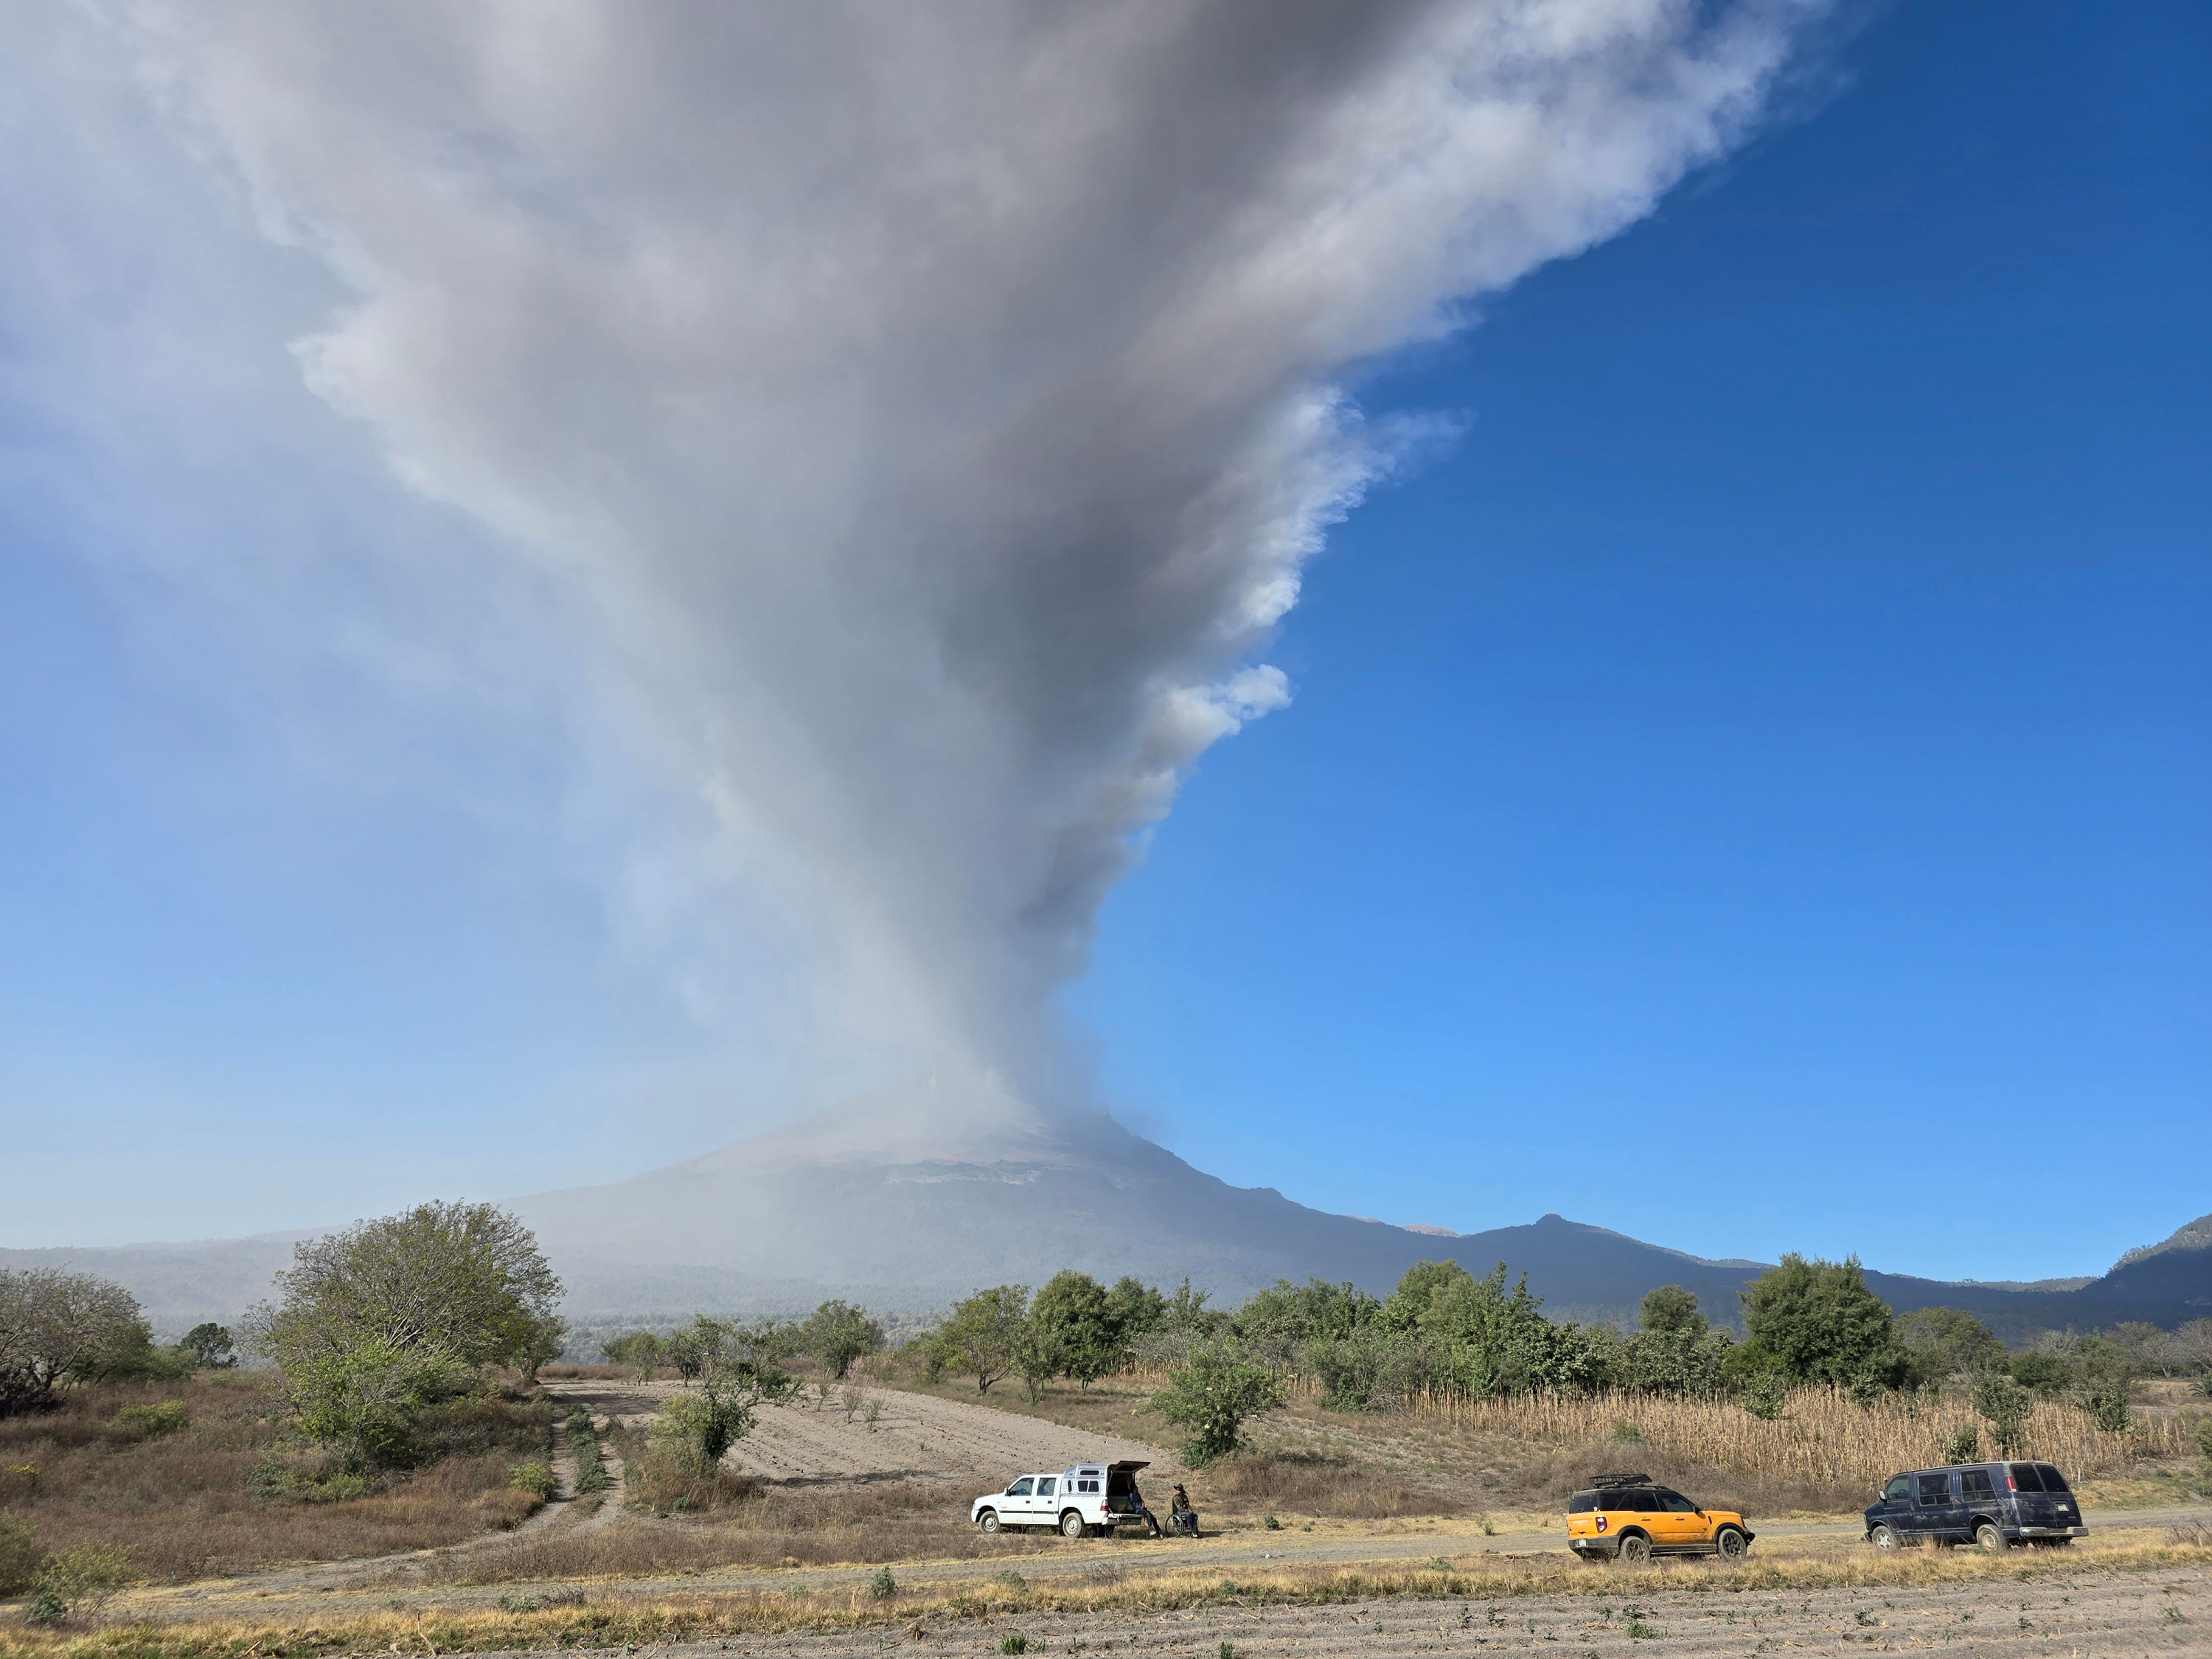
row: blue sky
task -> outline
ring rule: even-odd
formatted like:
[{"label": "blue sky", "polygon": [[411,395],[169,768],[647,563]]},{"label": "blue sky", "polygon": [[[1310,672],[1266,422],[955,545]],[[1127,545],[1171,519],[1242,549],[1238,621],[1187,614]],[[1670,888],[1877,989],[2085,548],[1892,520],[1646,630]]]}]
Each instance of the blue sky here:
[{"label": "blue sky", "polygon": [[[2212,547],[2208,547],[2212,15],[2176,5],[1892,7],[1834,49],[1788,118],[1618,238],[1524,280],[1458,339],[1381,364],[1357,388],[1369,413],[1448,411],[1464,435],[1337,528],[1273,652],[1297,698],[1209,754],[1138,872],[1107,902],[1093,971],[1064,997],[1116,1111],[1205,1170],[1326,1208],[1475,1231],[1555,1211],[1708,1255],[1856,1251],[1887,1270],[1997,1279],[2085,1272],[2212,1207]],[[451,696],[470,665],[407,647],[408,593],[377,592],[364,564],[262,550],[392,544],[441,568],[480,532],[387,484],[365,434],[307,394],[281,350],[334,302],[330,285],[249,234],[110,234],[191,213],[119,104],[105,128],[39,159],[100,185],[78,223],[19,181],[4,202],[102,278],[60,299],[21,264],[0,285],[0,1105],[13,1171],[0,1243],[200,1237],[349,1218],[435,1193],[492,1195],[635,1172],[835,1097],[828,1080],[748,1048],[783,1012],[769,990],[702,1021],[696,987],[748,969],[744,938],[666,939],[613,920],[586,866],[622,817],[580,791],[557,708]],[[301,641],[290,659],[254,618],[301,597],[371,618],[344,646],[380,665],[374,692]],[[436,622],[529,606],[527,585],[457,584]],[[107,141],[138,158],[126,178],[100,167]]]}]

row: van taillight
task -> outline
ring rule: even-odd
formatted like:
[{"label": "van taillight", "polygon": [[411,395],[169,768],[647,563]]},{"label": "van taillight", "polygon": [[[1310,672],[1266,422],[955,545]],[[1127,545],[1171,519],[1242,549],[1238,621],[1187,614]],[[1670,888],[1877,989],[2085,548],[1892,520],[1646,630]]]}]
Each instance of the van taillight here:
[{"label": "van taillight", "polygon": [[2014,1479],[2008,1474],[2007,1480],[2007,1488],[2008,1492],[2017,1492],[2017,1486]]}]

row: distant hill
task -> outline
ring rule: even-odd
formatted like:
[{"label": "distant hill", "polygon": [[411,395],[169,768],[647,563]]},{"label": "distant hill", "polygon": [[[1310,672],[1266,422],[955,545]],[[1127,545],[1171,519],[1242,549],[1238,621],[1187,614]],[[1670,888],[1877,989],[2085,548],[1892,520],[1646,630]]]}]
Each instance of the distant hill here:
[{"label": "distant hill", "polygon": [[[1559,1318],[1629,1321],[1645,1291],[1668,1282],[1691,1289],[1717,1322],[1738,1324],[1736,1292],[1767,1263],[1699,1258],[1559,1216],[1466,1236],[1313,1211],[1269,1188],[1234,1188],[1102,1115],[1052,1117],[1007,1099],[938,1092],[925,1080],[631,1179],[514,1199],[568,1284],[570,1317],[586,1324],[708,1313],[789,1312],[836,1294],[890,1313],[921,1314],[984,1284],[1040,1282],[1064,1266],[1171,1285],[1186,1276],[1227,1305],[1279,1278],[1349,1280],[1379,1294],[1417,1260],[1453,1258],[1481,1274],[1503,1260]],[[2166,1326],[2212,1315],[2212,1216],[2126,1257],[2103,1278],[2019,1285],[1948,1282],[1869,1271],[1869,1284],[1898,1311],[1943,1304],[1970,1310],[2014,1341],[2043,1328],[2094,1328],[2135,1319]],[[123,1281],[166,1332],[208,1318],[228,1320],[262,1295],[298,1234],[228,1242],[73,1250],[0,1251],[0,1266],[73,1262]]]}]

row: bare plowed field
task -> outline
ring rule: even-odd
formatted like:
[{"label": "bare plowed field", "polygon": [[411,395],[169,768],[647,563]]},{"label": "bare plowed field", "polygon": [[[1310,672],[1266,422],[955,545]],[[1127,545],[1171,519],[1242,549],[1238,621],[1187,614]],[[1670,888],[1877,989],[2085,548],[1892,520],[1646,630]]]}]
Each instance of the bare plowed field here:
[{"label": "bare plowed field", "polygon": [[[1068,1427],[1041,1419],[919,1394],[885,1389],[872,1391],[849,1413],[833,1400],[824,1406],[810,1397],[762,1408],[757,1425],[726,1460],[732,1468],[771,1482],[809,1484],[910,1480],[972,1486],[976,1493],[990,1490],[1023,1473],[1063,1468],[1079,1461],[1129,1459],[1152,1462],[1149,1480],[1174,1479],[1173,1455],[1134,1441]],[[661,1382],[642,1385],[582,1380],[550,1382],[547,1391],[582,1404],[588,1411],[640,1427],[683,1385]]]}]

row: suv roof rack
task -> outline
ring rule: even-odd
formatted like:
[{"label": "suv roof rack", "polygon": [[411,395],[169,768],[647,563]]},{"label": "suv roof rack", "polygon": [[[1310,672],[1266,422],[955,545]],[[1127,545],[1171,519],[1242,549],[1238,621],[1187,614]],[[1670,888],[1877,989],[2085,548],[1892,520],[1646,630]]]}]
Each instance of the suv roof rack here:
[{"label": "suv roof rack", "polygon": [[1646,1473],[1610,1473],[1593,1475],[1589,1483],[1594,1488],[1652,1486],[1656,1484]]}]

